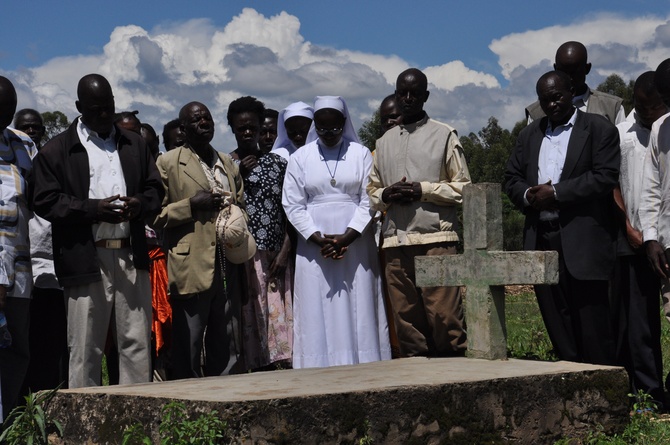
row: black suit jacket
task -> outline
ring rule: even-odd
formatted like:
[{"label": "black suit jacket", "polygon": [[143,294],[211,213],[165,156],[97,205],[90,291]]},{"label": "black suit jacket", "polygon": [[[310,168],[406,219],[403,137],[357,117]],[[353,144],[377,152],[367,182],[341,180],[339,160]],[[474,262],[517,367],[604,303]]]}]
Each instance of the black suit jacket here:
[{"label": "black suit jacket", "polygon": [[[34,190],[33,207],[35,212],[52,223],[52,227],[55,270],[60,283],[64,287],[89,283],[101,280],[98,258],[91,227],[96,221],[98,199],[88,199],[90,181],[88,155],[77,135],[77,118],[67,130],[50,140],[39,152],[33,162],[33,174],[30,180]],[[116,141],[128,196],[138,198],[141,203],[141,214],[130,222],[131,239],[134,267],[148,271],[149,263],[144,225],[146,220],[151,222],[160,209],[164,191],[154,160],[141,136],[116,127]]]},{"label": "black suit jacket", "polygon": [[[611,276],[616,256],[616,225],[612,192],[618,182],[620,159],[618,130],[605,117],[576,110],[577,116],[568,145],[565,162],[559,183],[554,184],[559,202],[559,217],[564,261],[569,272],[576,278],[582,280],[606,280]],[[548,117],[533,122],[520,133],[516,146],[507,164],[505,189],[513,203],[526,214],[524,233],[524,250],[536,250],[539,212],[524,204],[524,195],[527,189],[538,184],[538,161],[540,149],[548,123]]]}]

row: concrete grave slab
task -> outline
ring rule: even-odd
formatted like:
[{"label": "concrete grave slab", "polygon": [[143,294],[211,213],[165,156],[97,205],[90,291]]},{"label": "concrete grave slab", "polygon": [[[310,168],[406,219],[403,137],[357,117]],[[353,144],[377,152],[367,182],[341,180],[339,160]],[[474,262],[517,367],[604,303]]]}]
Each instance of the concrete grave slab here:
[{"label": "concrete grave slab", "polygon": [[47,411],[65,425],[65,443],[115,444],[121,442],[122,430],[139,421],[157,444],[161,408],[171,400],[182,400],[192,415],[215,410],[228,422],[228,433],[232,443],[255,444],[331,444],[354,443],[366,434],[380,444],[473,443],[552,443],[561,436],[579,434],[600,425],[607,431],[619,429],[627,418],[627,376],[621,368],[562,362],[539,362],[516,360],[493,361],[467,358],[415,358],[320,369],[289,370],[148,384],[89,388],[59,391]]}]

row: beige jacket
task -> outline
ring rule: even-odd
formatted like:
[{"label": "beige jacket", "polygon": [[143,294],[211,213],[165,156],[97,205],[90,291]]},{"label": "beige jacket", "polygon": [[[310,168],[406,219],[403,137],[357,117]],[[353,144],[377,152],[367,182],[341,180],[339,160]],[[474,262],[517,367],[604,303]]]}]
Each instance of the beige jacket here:
[{"label": "beige jacket", "polygon": [[[167,251],[169,287],[171,296],[184,296],[208,290],[213,283],[216,249],[216,235],[215,224],[217,215],[215,211],[191,213],[190,199],[200,190],[210,190],[211,188],[197,157],[189,148],[179,147],[158,157],[156,164],[160,174],[165,190],[161,213],[155,218],[155,228],[164,229],[165,247]],[[242,181],[238,168],[227,154],[217,153],[223,164],[231,189],[231,194],[236,204],[244,210],[243,187]]]},{"label": "beige jacket", "polygon": [[[374,161],[367,188],[371,204],[374,209],[386,212],[383,230],[384,238],[383,248],[397,247],[407,245],[419,245],[449,241],[458,241],[456,205],[462,203],[462,188],[471,181],[469,172],[456,131],[451,126],[432,120],[427,116],[417,123],[395,127],[377,141]],[[422,196],[420,200],[407,204],[396,204],[388,205],[381,200],[383,189],[402,179],[403,175],[410,182],[421,182]]]}]

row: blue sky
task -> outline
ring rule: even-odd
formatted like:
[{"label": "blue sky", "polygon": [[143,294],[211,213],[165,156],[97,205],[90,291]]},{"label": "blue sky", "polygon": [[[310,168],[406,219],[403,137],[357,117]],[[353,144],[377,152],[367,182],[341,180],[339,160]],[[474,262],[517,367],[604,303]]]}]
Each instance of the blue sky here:
[{"label": "blue sky", "polygon": [[228,0],[77,2],[35,1],[27,9],[25,2],[11,1],[5,6],[5,25],[0,30],[3,43],[0,53],[0,71],[14,81],[19,91],[19,106],[31,106],[43,111],[59,109],[73,119],[76,82],[87,72],[101,72],[114,86],[118,109],[140,109],[140,118],[158,127],[177,114],[179,107],[190,100],[203,100],[212,110],[218,125],[216,142],[227,152],[232,140],[224,122],[227,103],[241,95],[254,95],[276,109],[296,100],[310,101],[315,94],[339,94],[347,98],[357,126],[372,113],[380,99],[392,91],[396,74],[412,65],[428,73],[432,94],[426,108],[433,117],[453,124],[463,134],[479,130],[492,114],[508,129],[523,116],[523,106],[533,99],[534,80],[549,68],[557,46],[570,39],[586,43],[594,69],[588,80],[593,87],[614,71],[628,80],[657,65],[670,51],[670,0],[563,1],[553,8],[547,3],[508,0],[456,2],[447,0],[383,1],[236,1]]}]

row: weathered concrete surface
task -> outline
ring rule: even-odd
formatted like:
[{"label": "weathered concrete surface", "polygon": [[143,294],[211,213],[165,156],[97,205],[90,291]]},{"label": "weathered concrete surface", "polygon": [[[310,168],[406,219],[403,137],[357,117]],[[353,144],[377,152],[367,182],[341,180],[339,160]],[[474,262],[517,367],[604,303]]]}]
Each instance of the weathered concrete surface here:
[{"label": "weathered concrete surface", "polygon": [[320,369],[290,370],[173,382],[60,391],[49,407],[49,412],[64,424],[66,444],[91,443],[95,444],[120,443],[123,428],[140,421],[157,444],[160,412],[163,405],[174,399],[183,400],[192,414],[216,410],[227,422],[229,436],[233,443],[254,444],[330,444],[353,443],[367,432],[378,444],[439,444],[551,443],[565,435],[573,436],[601,424],[607,431],[620,428],[627,418],[627,378],[623,369],[565,362],[539,362],[515,360],[495,361],[461,358],[436,359],[413,358],[359,365]]}]

